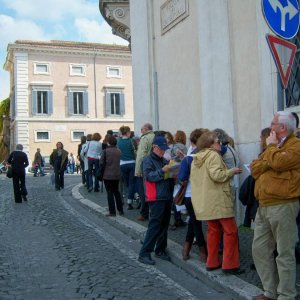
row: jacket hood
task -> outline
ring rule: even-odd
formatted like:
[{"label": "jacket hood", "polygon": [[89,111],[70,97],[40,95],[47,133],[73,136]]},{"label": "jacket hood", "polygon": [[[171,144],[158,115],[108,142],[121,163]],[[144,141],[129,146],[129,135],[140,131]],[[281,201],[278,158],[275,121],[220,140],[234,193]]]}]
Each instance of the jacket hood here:
[{"label": "jacket hood", "polygon": [[194,166],[197,166],[195,167],[200,168],[205,162],[207,158],[216,153],[216,151],[212,149],[205,149],[203,150],[202,150],[195,155],[193,161]]}]

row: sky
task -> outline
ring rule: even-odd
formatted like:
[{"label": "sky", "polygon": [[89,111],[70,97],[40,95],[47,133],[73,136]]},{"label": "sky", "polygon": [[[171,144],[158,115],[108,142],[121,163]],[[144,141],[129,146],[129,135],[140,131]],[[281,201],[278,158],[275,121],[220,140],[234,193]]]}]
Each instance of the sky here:
[{"label": "sky", "polygon": [[0,101],[9,96],[9,73],[2,68],[6,59],[7,49],[7,45],[18,40],[58,40],[88,42],[93,42],[109,44],[129,45],[125,40],[112,34],[111,28],[103,18],[99,10],[99,0],[44,0],[40,1],[34,0],[0,0]]}]

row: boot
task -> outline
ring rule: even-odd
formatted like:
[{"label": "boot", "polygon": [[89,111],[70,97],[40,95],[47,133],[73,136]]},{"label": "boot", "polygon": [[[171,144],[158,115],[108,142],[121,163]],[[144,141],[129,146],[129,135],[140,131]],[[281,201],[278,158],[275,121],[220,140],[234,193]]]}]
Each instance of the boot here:
[{"label": "boot", "polygon": [[192,243],[185,241],[182,252],[182,256],[183,260],[187,260],[191,257],[190,256],[189,254],[192,246]]},{"label": "boot", "polygon": [[200,261],[206,263],[207,259],[207,249],[206,245],[202,246],[199,246],[199,257]]}]

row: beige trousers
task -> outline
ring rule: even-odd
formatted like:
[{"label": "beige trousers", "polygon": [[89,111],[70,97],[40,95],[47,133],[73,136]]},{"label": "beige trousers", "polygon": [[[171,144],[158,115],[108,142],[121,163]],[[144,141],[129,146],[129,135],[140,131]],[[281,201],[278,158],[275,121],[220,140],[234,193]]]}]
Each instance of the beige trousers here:
[{"label": "beige trousers", "polygon": [[[295,286],[296,280],[295,246],[297,239],[297,232],[296,219],[299,209],[299,201],[290,203],[265,207],[259,207],[256,216],[255,223],[254,238],[252,246],[252,252],[255,265],[259,276],[262,282],[265,293],[263,294],[271,299],[288,300],[295,299],[297,294]],[[278,255],[275,259],[273,252],[277,248]]]}]

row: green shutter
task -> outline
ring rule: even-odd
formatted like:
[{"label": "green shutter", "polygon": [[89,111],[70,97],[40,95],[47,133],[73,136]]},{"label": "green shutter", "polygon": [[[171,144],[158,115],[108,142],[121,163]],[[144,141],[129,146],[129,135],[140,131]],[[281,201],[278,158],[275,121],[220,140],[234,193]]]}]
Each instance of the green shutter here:
[{"label": "green shutter", "polygon": [[48,103],[48,114],[51,114],[49,115],[53,114],[53,93],[52,91],[48,91],[47,95],[48,99],[47,97]]},{"label": "green shutter", "polygon": [[37,111],[37,92],[36,90],[32,90],[32,114],[35,115],[36,115]]},{"label": "green shutter", "polygon": [[105,115],[107,116],[111,115],[111,95],[110,93],[106,93],[105,98]]},{"label": "green shutter", "polygon": [[86,115],[88,114],[88,92],[83,92],[83,114]]},{"label": "green shutter", "polygon": [[68,95],[68,111],[69,115],[73,115],[74,113],[73,97],[73,92],[70,92],[69,90]]},{"label": "green shutter", "polygon": [[122,117],[125,113],[125,96],[122,92],[120,95],[120,114]]}]

